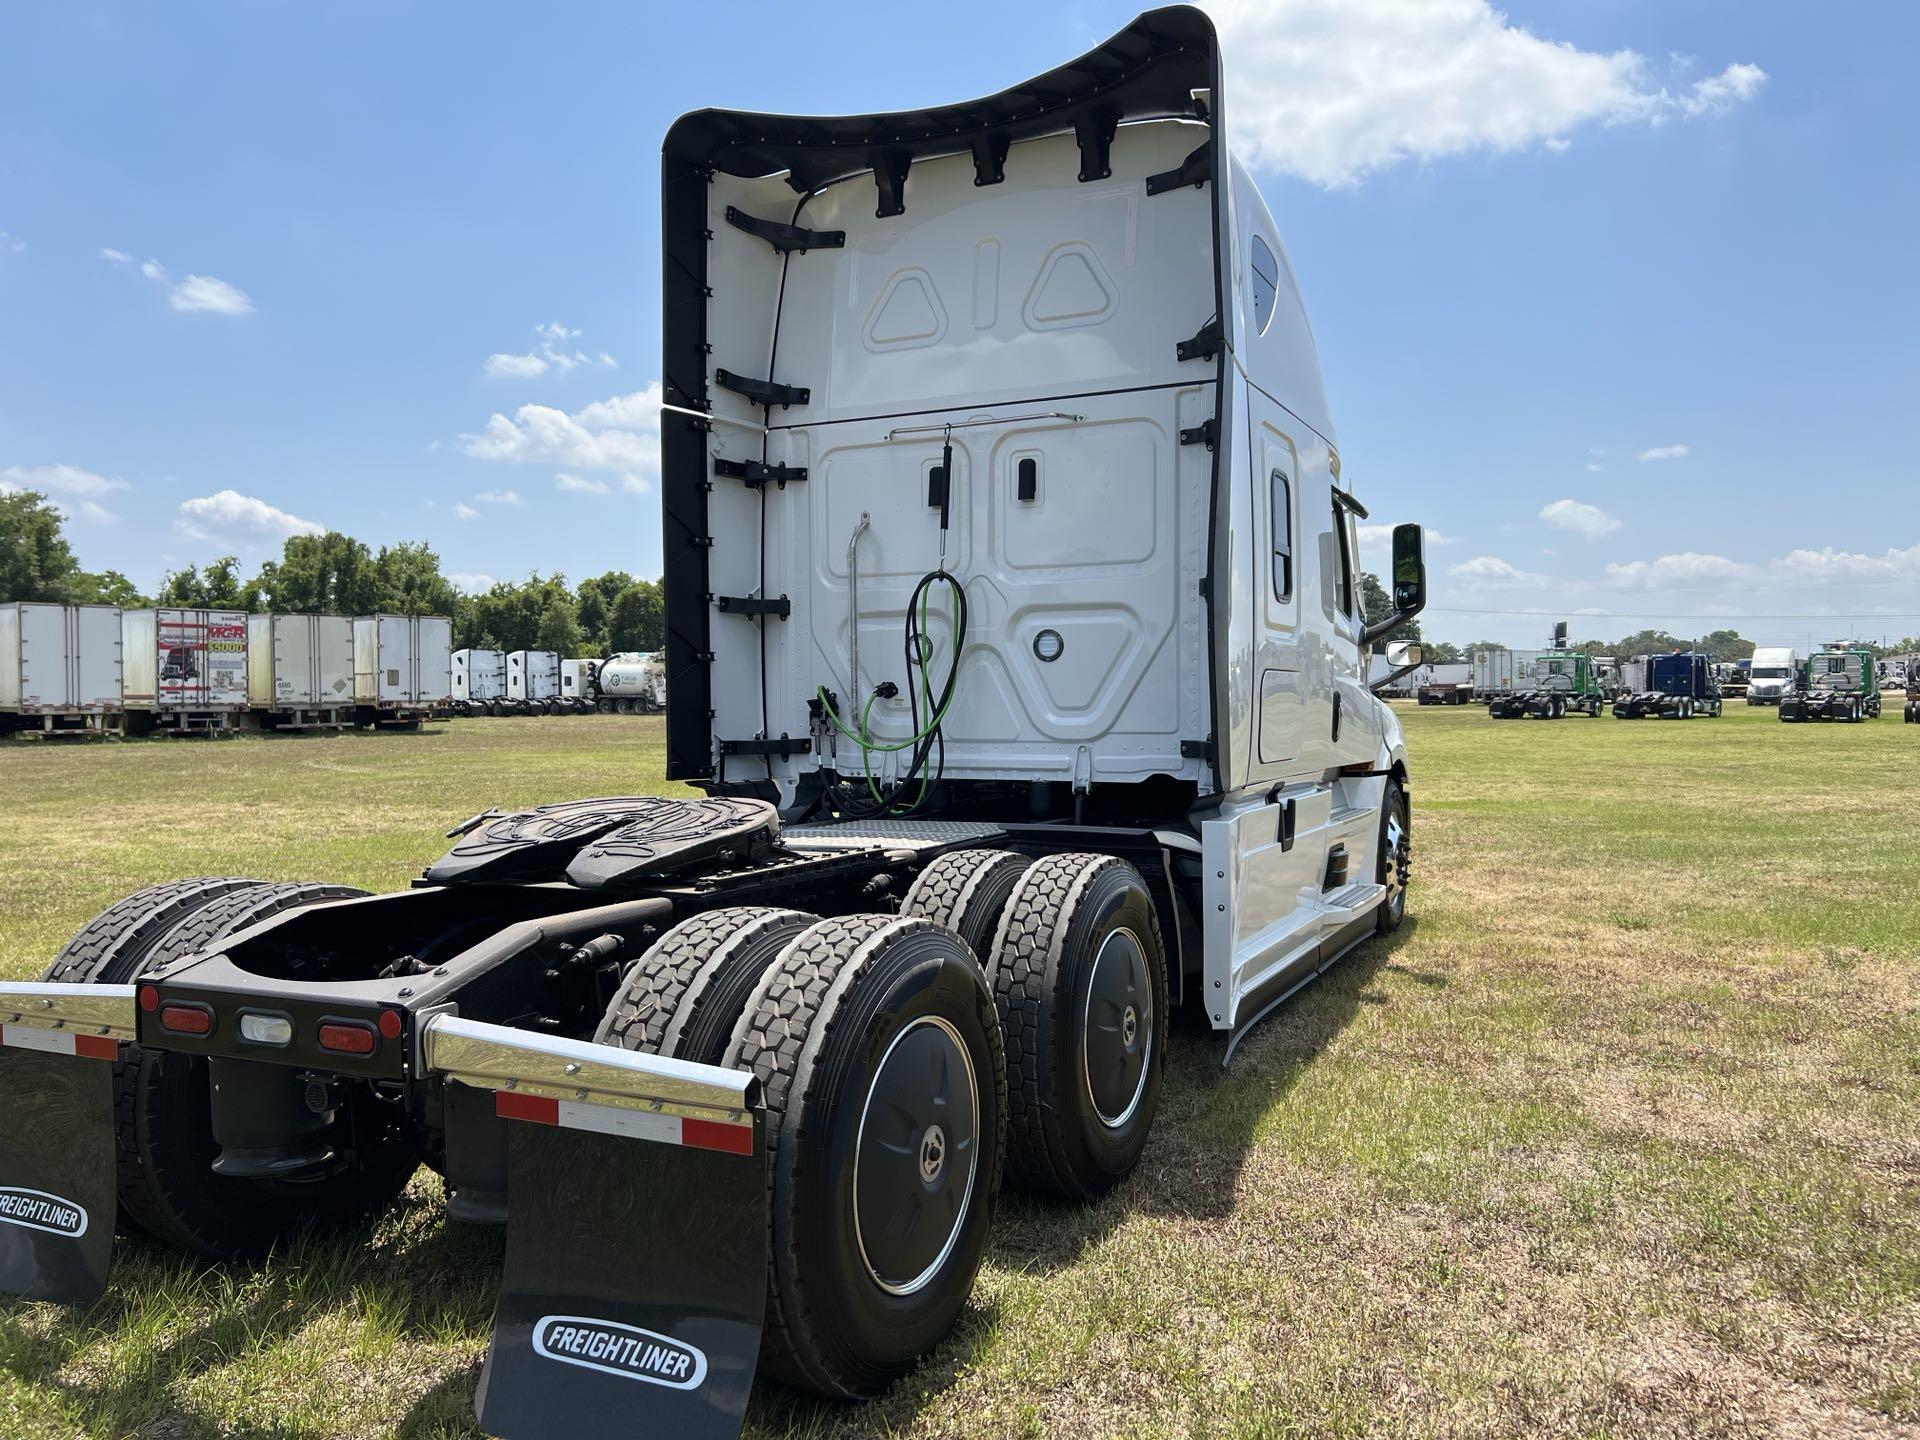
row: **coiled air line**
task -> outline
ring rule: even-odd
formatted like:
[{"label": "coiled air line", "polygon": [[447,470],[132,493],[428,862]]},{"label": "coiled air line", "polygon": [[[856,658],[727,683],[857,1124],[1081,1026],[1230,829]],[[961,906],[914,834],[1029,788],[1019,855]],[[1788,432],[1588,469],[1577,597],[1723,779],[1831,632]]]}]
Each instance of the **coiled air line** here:
[{"label": "coiled air line", "polygon": [[[839,715],[824,685],[817,688],[822,711],[836,729],[861,749],[863,774],[870,801],[842,803],[835,807],[847,818],[873,818],[889,814],[908,814],[920,808],[944,771],[943,720],[951,705],[967,631],[968,606],[963,584],[946,569],[946,554],[953,488],[952,448],[950,427],[943,440],[938,567],[918,580],[905,610],[904,641],[911,734],[901,741],[875,740],[871,730],[871,711],[877,700],[899,693],[890,681],[874,687],[861,706],[856,728]],[[948,618],[952,641],[949,662],[937,698],[929,678],[934,651],[928,613],[931,592],[936,585],[945,585],[949,596]],[[900,777],[884,790],[873,773],[873,755],[912,750]],[[903,805],[902,800],[917,778],[919,786],[911,802]],[[922,704],[926,717],[922,727]]]}]

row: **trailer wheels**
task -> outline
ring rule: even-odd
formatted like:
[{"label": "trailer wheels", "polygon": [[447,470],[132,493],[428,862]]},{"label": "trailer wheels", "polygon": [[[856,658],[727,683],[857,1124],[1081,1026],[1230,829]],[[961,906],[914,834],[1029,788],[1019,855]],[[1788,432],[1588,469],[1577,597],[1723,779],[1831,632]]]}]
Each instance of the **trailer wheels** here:
[{"label": "trailer wheels", "polygon": [[875,1395],[948,1334],[966,1301],[983,1251],[999,1184],[1007,1101],[1000,1032],[986,976],[955,932],[914,917],[855,915],[818,922],[797,936],[765,973],[735,1031],[725,1063],[753,1071],[761,1083],[767,1135],[769,1206],[769,1292],[761,1367],[786,1382],[823,1394],[848,1398]]},{"label": "trailer wheels", "polygon": [[1166,965],[1157,919],[1144,881],[1132,865],[1113,856],[1062,853],[1038,860],[1021,877],[997,931],[990,970],[1005,1037],[1009,1096],[1008,1172],[1028,1189],[1072,1199],[1092,1199],[1121,1181],[1138,1164],[1157,1108],[1167,1024]]},{"label": "trailer wheels", "polygon": [[673,927],[633,965],[620,992],[606,1011],[594,1038],[597,1043],[708,1064],[722,1064],[736,1024],[765,971],[794,937],[819,921],[819,916],[785,909],[738,907],[701,913]]},{"label": "trailer wheels", "polygon": [[1405,917],[1408,885],[1411,869],[1410,808],[1405,790],[1397,779],[1389,779],[1383,798],[1376,880],[1387,888],[1378,912],[1376,933],[1385,934],[1398,928]]},{"label": "trailer wheels", "polygon": [[994,937],[1009,898],[1032,862],[1029,858],[1012,852],[980,849],[952,852],[938,857],[922,871],[904,897],[900,913],[918,916],[953,929],[965,939],[977,957],[991,957]]},{"label": "trailer wheels", "polygon": [[[341,1102],[356,1142],[352,1157],[322,1179],[300,1183],[224,1178],[211,1168],[218,1154],[208,1102],[209,1070],[203,1057],[130,1048],[115,1070],[119,1194],[123,1210],[157,1240],[215,1261],[256,1258],[303,1228],[335,1229],[361,1223],[387,1208],[418,1166],[419,1155],[409,1143],[377,1143],[379,1131],[396,1123],[387,1108],[366,1094],[351,1093]],[[277,884],[253,882],[195,910],[177,923],[149,953],[139,974],[156,974],[228,936],[285,910],[368,893],[355,888],[323,883]]]}]

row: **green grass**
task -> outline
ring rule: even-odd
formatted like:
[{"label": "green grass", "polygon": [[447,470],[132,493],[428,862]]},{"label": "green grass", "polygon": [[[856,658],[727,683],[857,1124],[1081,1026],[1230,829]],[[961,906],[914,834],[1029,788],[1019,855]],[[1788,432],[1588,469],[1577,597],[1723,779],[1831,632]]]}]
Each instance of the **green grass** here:
[{"label": "green grass", "polygon": [[[1357,954],[1258,1029],[1223,1076],[1209,1035],[1177,1034],[1156,1137],[1139,1172],[1105,1203],[1083,1210],[1006,1196],[973,1302],[954,1337],[891,1394],[865,1407],[826,1405],[761,1386],[748,1425],[754,1435],[1532,1436],[1896,1434],[1920,1430],[1920,939],[1914,788],[1920,727],[1788,726],[1743,706],[1712,722],[1490,722],[1481,710],[1403,710],[1414,772],[1416,878],[1408,926]],[[25,1437],[474,1436],[469,1410],[499,1266],[499,1237],[447,1224],[425,1174],[375,1233],[346,1244],[309,1244],[254,1270],[210,1271],[126,1241],[109,1295],[88,1313],[0,1304],[0,1435]],[[664,791],[658,722],[614,719],[464,722],[422,735],[0,749],[0,976],[31,977],[94,911],[138,885],[190,872],[400,887],[440,850],[446,827],[480,808],[599,793]]]}]

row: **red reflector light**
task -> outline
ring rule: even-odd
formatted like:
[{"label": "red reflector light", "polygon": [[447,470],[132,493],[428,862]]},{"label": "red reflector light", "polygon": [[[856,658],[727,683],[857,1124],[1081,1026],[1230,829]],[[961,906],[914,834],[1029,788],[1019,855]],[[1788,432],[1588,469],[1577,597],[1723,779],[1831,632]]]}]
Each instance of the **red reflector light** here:
[{"label": "red reflector light", "polygon": [[213,1013],[208,1007],[193,1004],[169,1003],[159,1009],[159,1021],[162,1027],[170,1032],[193,1035],[206,1035],[212,1032],[214,1025]]},{"label": "red reflector light", "polygon": [[390,1009],[382,1012],[378,1021],[378,1028],[381,1035],[389,1040],[398,1039],[402,1034],[404,1018],[400,1011]]},{"label": "red reflector light", "polygon": [[359,1023],[330,1022],[321,1024],[318,1030],[318,1043],[321,1049],[338,1053],[363,1055],[373,1053],[377,1044],[377,1038],[372,1027]]},{"label": "red reflector light", "polygon": [[159,992],[157,986],[149,984],[140,986],[138,992],[138,1002],[141,1009],[148,1013],[153,1013],[158,1009],[160,1001]]}]

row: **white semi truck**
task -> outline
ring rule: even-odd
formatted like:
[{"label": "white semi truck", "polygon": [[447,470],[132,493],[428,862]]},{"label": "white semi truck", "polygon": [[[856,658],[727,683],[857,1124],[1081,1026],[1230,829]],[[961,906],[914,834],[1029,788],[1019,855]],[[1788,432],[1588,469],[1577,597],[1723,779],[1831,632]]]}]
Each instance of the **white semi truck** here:
[{"label": "white semi truck", "polygon": [[1746,699],[1748,706],[1777,705],[1795,693],[1802,665],[1801,659],[1791,647],[1757,647],[1752,655]]},{"label": "white semi truck", "polygon": [[702,795],[578,800],[471,819],[416,886],[388,895],[205,878],[142,892],[96,919],[36,986],[0,986],[0,1100],[47,1123],[0,1128],[0,1182],[36,1219],[0,1246],[0,1289],[79,1303],[102,1293],[119,1207],[158,1240],[216,1260],[261,1252],[315,1220],[352,1221],[390,1204],[424,1154],[444,1173],[454,1217],[506,1223],[505,1276],[477,1408],[481,1429],[513,1440],[736,1433],[756,1373],[833,1397],[878,1394],[945,1338],[969,1300],[1001,1184],[1086,1201],[1132,1172],[1153,1132],[1172,1005],[1190,1006],[1228,1054],[1254,1021],[1404,914],[1411,859],[1410,770],[1397,718],[1366,686],[1370,647],[1425,604],[1420,528],[1395,528],[1392,617],[1369,627],[1361,612],[1356,524],[1366,511],[1343,472],[1305,314],[1269,210],[1225,143],[1231,110],[1211,21],[1180,6],[1151,12],[1073,63],[981,100],[885,116],[793,117],[705,110],[679,120],[665,139],[662,477],[669,678],[668,773]]}]

